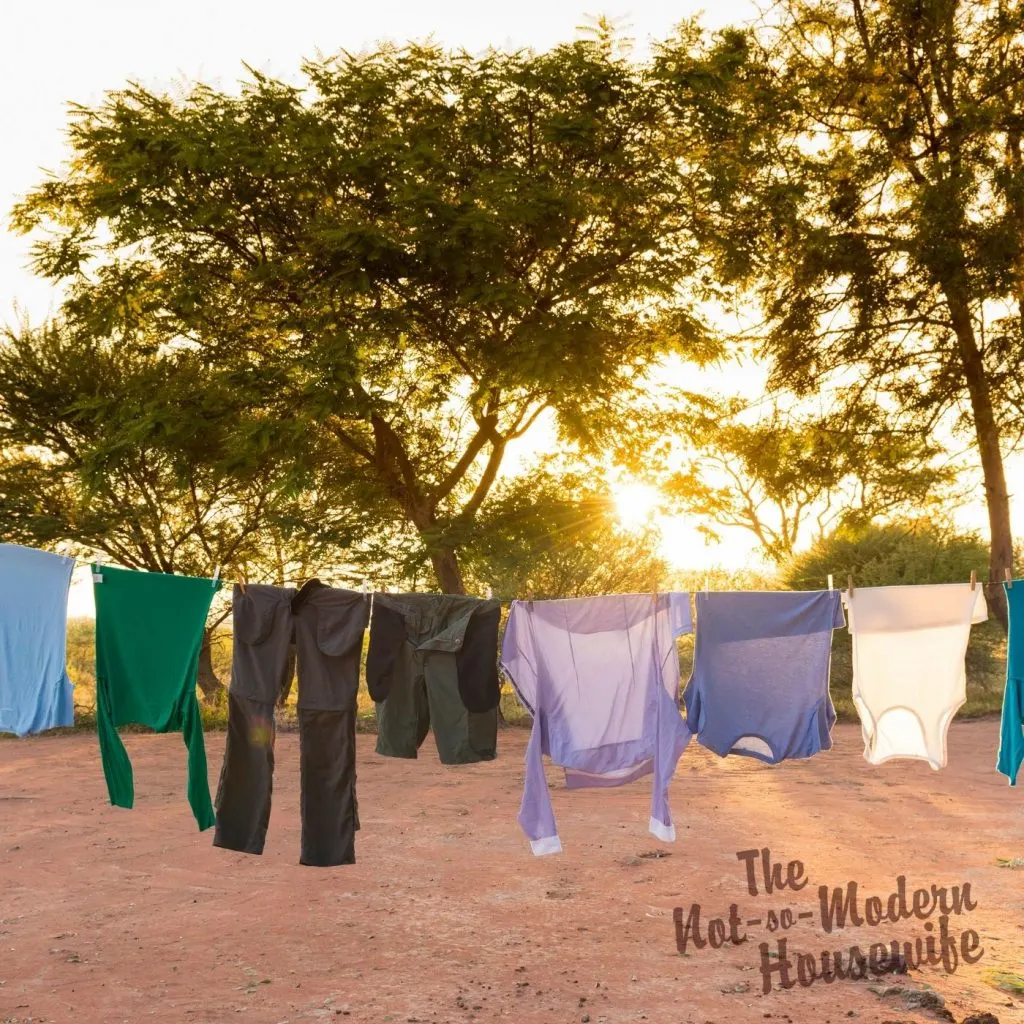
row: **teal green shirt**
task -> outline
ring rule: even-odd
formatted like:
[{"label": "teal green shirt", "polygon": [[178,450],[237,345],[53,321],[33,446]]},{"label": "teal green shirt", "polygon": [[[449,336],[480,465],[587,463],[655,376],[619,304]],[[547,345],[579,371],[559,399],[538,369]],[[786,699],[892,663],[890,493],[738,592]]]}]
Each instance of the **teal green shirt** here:
[{"label": "teal green shirt", "polygon": [[1007,677],[1002,710],[1001,740],[997,766],[998,771],[1007,776],[1011,785],[1016,785],[1017,776],[1024,758],[1024,581],[1015,581],[1013,585],[1003,583],[1007,599],[1009,620],[1007,660]]},{"label": "teal green shirt", "polygon": [[209,608],[221,582],[209,579],[93,566],[96,613],[96,666],[98,730],[101,759],[112,805],[131,808],[134,803],[133,769],[116,727],[131,723],[142,724],[159,733],[182,731],[188,754],[188,801],[201,831],[214,825],[200,710],[195,692],[199,657]]}]

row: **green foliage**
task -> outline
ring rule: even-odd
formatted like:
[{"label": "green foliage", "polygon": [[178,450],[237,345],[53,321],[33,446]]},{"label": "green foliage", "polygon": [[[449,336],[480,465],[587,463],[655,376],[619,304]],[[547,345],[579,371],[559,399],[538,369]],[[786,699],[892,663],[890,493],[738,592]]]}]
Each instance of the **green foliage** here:
[{"label": "green foliage", "polygon": [[[351,538],[357,521],[330,514],[315,491],[297,493],[289,486],[288,467],[275,453],[263,453],[229,473],[217,469],[238,449],[257,415],[237,415],[228,385],[192,349],[179,347],[162,352],[90,339],[59,323],[41,330],[9,334],[0,344],[0,533],[7,540],[44,546],[70,540],[80,552],[104,551],[121,565],[153,571],[208,575],[219,564],[226,573],[246,573],[252,578],[287,578],[294,563],[321,559],[328,543],[339,547]],[[327,479],[321,478],[321,490],[329,494]]]},{"label": "green foliage", "polygon": [[853,574],[855,586],[891,586],[967,582],[973,569],[983,579],[982,570],[987,559],[987,548],[977,535],[959,533],[941,523],[925,519],[864,527],[842,528],[818,541],[807,551],[794,557],[782,571],[782,579],[792,589],[814,589],[826,585],[828,574],[833,574],[837,586],[845,586],[847,574]]},{"label": "green foliage", "polygon": [[303,85],[294,88],[254,72],[237,96],[196,85],[181,101],[130,86],[95,108],[75,107],[69,135],[74,157],[65,172],[36,187],[13,214],[16,229],[42,232],[34,250],[37,271],[69,287],[62,314],[75,333],[150,348],[185,340],[226,385],[241,422],[219,466],[246,471],[264,452],[295,461],[290,470],[301,487],[319,470],[345,483],[347,506],[390,514],[387,531],[414,531],[445,589],[461,590],[454,537],[474,521],[498,474],[508,443],[524,434],[546,408],[554,410],[563,439],[592,449],[626,436],[634,446],[646,420],[629,409],[662,354],[671,351],[706,360],[717,348],[677,289],[701,264],[693,233],[698,210],[668,151],[659,97],[641,68],[630,63],[599,35],[543,54],[490,52],[478,57],[415,45],[303,64]]},{"label": "green foliage", "polygon": [[784,0],[761,25],[746,32],[728,31],[709,45],[688,25],[658,53],[655,75],[663,84],[683,158],[708,199],[703,240],[720,280],[749,288],[765,321],[757,331],[755,351],[771,362],[770,388],[807,397],[832,389],[843,408],[890,398],[926,439],[941,425],[959,429],[975,447],[984,475],[992,538],[989,566],[996,576],[1012,563],[1012,535],[1002,453],[1018,443],[1024,384],[1019,368],[1024,358],[1024,136],[1019,119],[1024,100],[1024,7],[991,1],[927,0],[910,5],[892,0],[866,5],[856,0]]}]

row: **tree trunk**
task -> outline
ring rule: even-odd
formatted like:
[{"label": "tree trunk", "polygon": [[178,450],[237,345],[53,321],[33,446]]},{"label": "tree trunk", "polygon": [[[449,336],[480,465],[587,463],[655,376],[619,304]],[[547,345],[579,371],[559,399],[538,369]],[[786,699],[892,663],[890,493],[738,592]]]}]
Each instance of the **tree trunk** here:
[{"label": "tree trunk", "polygon": [[450,547],[434,548],[430,555],[437,580],[443,592],[447,594],[464,595],[465,589],[455,549]]},{"label": "tree trunk", "polygon": [[989,610],[1006,631],[1008,627],[1008,614],[1005,595],[1001,583],[1005,569],[1013,570],[1013,542],[1010,513],[1010,505],[1000,444],[1000,431],[996,421],[982,355],[978,348],[967,302],[947,291],[947,299],[958,342],[965,381],[968,388],[983,476],[990,531],[989,583],[986,589]]},{"label": "tree trunk", "polygon": [[225,690],[213,669],[211,645],[211,630],[204,630],[199,660],[197,683],[203,695],[204,702],[210,704],[216,704]]}]

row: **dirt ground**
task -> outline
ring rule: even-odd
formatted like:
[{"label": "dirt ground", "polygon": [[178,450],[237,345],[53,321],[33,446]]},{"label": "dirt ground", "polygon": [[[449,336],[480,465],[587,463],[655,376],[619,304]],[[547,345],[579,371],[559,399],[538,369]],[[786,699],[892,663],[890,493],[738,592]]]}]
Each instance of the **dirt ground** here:
[{"label": "dirt ground", "polygon": [[[322,869],[300,867],[297,737],[279,735],[273,811],[266,853],[258,858],[212,848],[212,832],[198,834],[184,796],[185,751],[179,736],[126,736],[136,775],[136,806],[131,812],[108,806],[94,734],[0,742],[0,1022],[308,1022],[590,1022],[835,1024],[853,1018],[862,1024],[940,1019],[884,987],[933,985],[956,1021],[987,1010],[1002,1024],[1024,1021],[1024,998],[994,986],[992,972],[1024,972],[1024,871],[999,866],[999,858],[1024,857],[1024,794],[995,772],[997,721],[954,723],[949,738],[949,767],[939,773],[916,761],[867,766],[857,726],[838,726],[833,752],[772,768],[746,758],[719,759],[693,744],[683,757],[669,794],[679,833],[674,844],[648,834],[650,778],[613,790],[566,791],[557,769],[549,774],[564,853],[535,858],[517,825],[526,731],[503,730],[498,761],[474,766],[442,767],[428,738],[418,762],[377,757],[372,736],[359,736],[359,832],[356,866]],[[889,897],[902,873],[910,890],[970,884],[973,909],[950,917],[949,932],[977,931],[984,956],[953,974],[931,966],[909,976],[815,984],[763,993],[759,944],[786,937],[790,956],[928,936],[936,917],[823,932],[817,890],[857,882],[862,896]],[[731,903],[743,922],[792,908],[795,923],[786,931],[744,925],[747,942],[678,952],[674,907],[685,921],[699,902],[702,933],[711,917],[728,918]],[[799,859],[809,883],[798,892],[750,895],[739,852],[766,847],[781,864]],[[223,748],[223,734],[206,737],[214,788]]]}]

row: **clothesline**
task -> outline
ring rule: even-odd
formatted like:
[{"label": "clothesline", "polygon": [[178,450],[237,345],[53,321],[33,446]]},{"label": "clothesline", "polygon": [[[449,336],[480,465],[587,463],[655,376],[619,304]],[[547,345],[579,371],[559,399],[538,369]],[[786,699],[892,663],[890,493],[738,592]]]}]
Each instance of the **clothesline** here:
[{"label": "clothesline", "polygon": [[[75,567],[105,564],[107,555],[98,551],[92,560],[75,559]],[[847,574],[847,589],[841,593],[854,594],[854,579],[853,574]],[[237,583],[244,594],[249,583],[244,578],[233,581],[225,580],[226,583],[231,582]],[[970,577],[970,586],[972,591],[976,589],[977,581],[977,575],[976,570],[971,570]],[[1004,581],[1012,588],[1012,574],[1009,568],[1004,568]],[[360,593],[371,593],[371,584],[369,580],[364,580],[360,588]],[[217,564],[211,579],[214,584],[220,577],[221,566]],[[832,573],[827,575],[828,591],[834,590],[834,578]],[[704,593],[710,592],[709,576],[705,573],[704,584]],[[493,595],[493,588],[489,586],[485,588],[485,595],[487,599],[491,599]],[[93,581],[100,582],[95,572]]]}]

